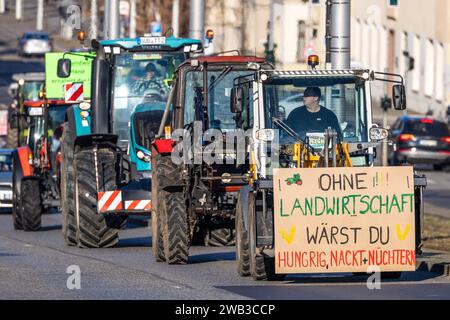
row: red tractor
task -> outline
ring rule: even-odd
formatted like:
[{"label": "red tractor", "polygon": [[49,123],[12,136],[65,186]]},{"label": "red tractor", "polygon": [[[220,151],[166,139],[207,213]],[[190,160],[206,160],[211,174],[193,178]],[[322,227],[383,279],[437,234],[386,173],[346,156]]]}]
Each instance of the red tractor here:
[{"label": "red tractor", "polygon": [[42,213],[60,207],[60,165],[61,161],[60,142],[66,110],[71,105],[62,100],[44,100],[32,102],[25,102],[25,114],[17,115],[25,118],[28,125],[27,143],[14,150],[13,155],[14,170],[13,175],[13,221],[15,230],[38,231],[41,227],[41,219]]}]

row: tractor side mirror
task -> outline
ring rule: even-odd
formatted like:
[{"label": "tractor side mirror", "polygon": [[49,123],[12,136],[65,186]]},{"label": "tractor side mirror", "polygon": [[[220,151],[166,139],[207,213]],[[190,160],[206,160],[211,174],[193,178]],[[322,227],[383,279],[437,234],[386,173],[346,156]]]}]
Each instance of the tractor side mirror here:
[{"label": "tractor side mirror", "polygon": [[70,76],[71,72],[71,60],[69,59],[60,59],[58,60],[57,71],[57,76],[60,78],[67,78]]},{"label": "tractor side mirror", "polygon": [[8,89],[8,95],[12,98],[16,98],[18,93],[19,88],[19,84],[15,82],[11,84]]},{"label": "tractor side mirror", "polygon": [[406,98],[406,94],[404,85],[394,85],[393,88],[393,101],[395,110],[405,110],[407,106]]},{"label": "tractor side mirror", "polygon": [[11,129],[17,129],[18,118],[18,114],[16,110],[14,109],[10,110],[9,111],[9,120],[8,118],[9,125]]},{"label": "tractor side mirror", "polygon": [[235,87],[237,88],[232,88],[231,95],[231,103],[230,108],[232,113],[242,113],[244,109],[244,91],[242,87]]}]

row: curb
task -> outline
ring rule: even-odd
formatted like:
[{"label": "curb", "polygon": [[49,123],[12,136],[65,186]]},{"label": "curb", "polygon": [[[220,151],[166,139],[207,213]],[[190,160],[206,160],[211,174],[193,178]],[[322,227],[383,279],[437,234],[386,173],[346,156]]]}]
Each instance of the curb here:
[{"label": "curb", "polygon": [[430,272],[431,273],[437,274],[441,276],[448,277],[450,276],[450,262],[441,262],[425,261],[421,261],[418,267],[417,268],[418,271]]}]

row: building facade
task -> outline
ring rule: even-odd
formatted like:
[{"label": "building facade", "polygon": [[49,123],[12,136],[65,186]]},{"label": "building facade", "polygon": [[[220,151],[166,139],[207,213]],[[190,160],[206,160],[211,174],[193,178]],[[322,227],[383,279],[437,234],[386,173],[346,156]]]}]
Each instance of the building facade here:
[{"label": "building facade", "polygon": [[[407,85],[408,109],[415,111],[422,114],[432,110],[435,116],[443,116],[450,101],[450,1],[444,0],[430,0],[426,1],[418,0],[353,0],[352,5],[352,62],[354,66],[362,66],[377,70],[401,74],[405,77]],[[374,90],[377,95],[382,95],[385,91],[382,85]]]},{"label": "building facade", "polygon": [[[450,0],[352,0],[352,66],[356,68],[368,68],[379,71],[398,73],[404,76],[407,84],[408,109],[420,113],[425,113],[431,109],[435,115],[443,115],[450,104]],[[278,68],[304,68],[305,57],[311,54],[318,54],[323,62],[325,58],[325,16],[326,11],[325,0],[273,0],[274,12],[273,41],[276,46],[275,53]],[[216,52],[237,49],[246,54],[264,55],[269,29],[268,25],[271,0],[207,0],[205,28],[214,29],[216,34],[214,48]],[[378,82],[374,87],[374,96],[377,100],[386,94],[387,86]]]}]

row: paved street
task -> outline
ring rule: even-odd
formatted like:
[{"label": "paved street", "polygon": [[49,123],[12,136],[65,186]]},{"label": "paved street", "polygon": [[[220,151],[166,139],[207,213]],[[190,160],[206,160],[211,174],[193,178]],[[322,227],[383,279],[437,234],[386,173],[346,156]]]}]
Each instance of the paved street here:
[{"label": "paved street", "polygon": [[[381,290],[368,290],[365,277],[356,277],[349,274],[323,275],[307,275],[289,276],[285,282],[256,282],[249,278],[240,278],[237,273],[234,248],[191,247],[188,266],[172,266],[156,262],[151,252],[151,232],[146,219],[134,219],[120,235],[121,239],[117,248],[107,249],[82,249],[66,246],[61,233],[61,215],[56,213],[43,215],[43,230],[33,233],[13,230],[12,219],[9,212],[1,212],[0,217],[0,299],[206,299],[224,300],[237,299],[266,299],[270,300],[285,299],[388,299],[450,299],[450,278],[427,272],[419,271],[404,274],[401,280],[383,281]],[[22,22],[17,22],[11,14],[0,17],[0,104],[8,104],[11,100],[5,93],[13,73],[44,71],[43,59],[35,58],[22,59],[16,56],[16,40],[24,31],[33,30],[35,23],[35,1],[25,1],[25,15]],[[417,168],[418,172],[425,174],[428,180],[428,186],[425,192],[425,213],[450,218],[450,173],[436,172],[424,166]],[[66,284],[68,277],[67,268],[76,265],[81,269],[81,290],[69,290]],[[57,33],[59,25],[56,9],[46,10],[45,27],[53,34]],[[435,254],[427,252],[428,257]]]},{"label": "paved street", "polygon": [[[425,272],[406,273],[400,281],[383,281],[381,290],[367,290],[365,278],[342,274],[326,277],[322,275],[290,277],[285,282],[255,282],[249,278],[240,278],[236,271],[234,247],[224,248],[192,247],[188,265],[172,266],[155,262],[151,252],[151,235],[149,227],[141,225],[130,225],[128,229],[121,232],[121,238],[118,248],[108,249],[81,249],[65,246],[61,233],[60,214],[44,215],[43,231],[35,233],[13,231],[10,214],[0,214],[0,281],[2,288],[0,292],[0,299],[10,298],[17,299],[151,299],[295,299],[450,299],[450,279]],[[65,270],[72,265],[78,265],[81,270],[81,290],[69,290],[66,286],[68,275]]]}]

